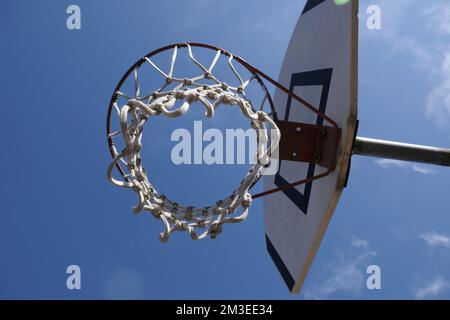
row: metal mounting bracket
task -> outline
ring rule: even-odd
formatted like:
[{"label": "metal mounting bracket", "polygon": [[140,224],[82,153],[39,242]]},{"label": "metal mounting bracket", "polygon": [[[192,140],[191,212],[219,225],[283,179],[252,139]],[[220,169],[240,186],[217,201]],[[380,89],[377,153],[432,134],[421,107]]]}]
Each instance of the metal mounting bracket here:
[{"label": "metal mounting bracket", "polygon": [[336,166],[337,153],[342,129],[333,127],[285,121],[276,121],[277,125],[281,132],[281,138],[279,146],[279,152],[280,160],[285,160],[317,164],[330,170],[334,170]]}]

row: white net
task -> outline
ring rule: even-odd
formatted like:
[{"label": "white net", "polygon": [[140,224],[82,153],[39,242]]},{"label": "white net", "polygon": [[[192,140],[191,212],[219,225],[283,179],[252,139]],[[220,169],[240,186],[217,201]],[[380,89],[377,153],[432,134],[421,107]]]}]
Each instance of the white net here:
[{"label": "white net", "polygon": [[[163,222],[164,228],[160,235],[160,241],[166,241],[173,231],[188,231],[192,239],[201,239],[209,235],[214,239],[222,230],[223,224],[240,222],[246,219],[252,200],[249,190],[260,178],[265,166],[269,165],[271,152],[277,147],[280,137],[280,132],[275,123],[262,109],[268,95],[267,90],[259,78],[254,74],[245,82],[233,64],[233,55],[218,50],[208,68],[202,65],[194,56],[190,45],[176,45],[173,49],[169,71],[165,74],[150,58],[145,57],[142,62],[148,64],[164,77],[164,83],[160,88],[145,96],[141,96],[138,74],[141,63],[133,71],[135,88],[134,97],[127,96],[120,91],[115,92],[117,96],[124,97],[128,102],[120,107],[116,99],[113,105],[119,118],[120,130],[109,134],[108,139],[122,138],[125,147],[120,151],[112,144],[113,159],[108,167],[107,174],[108,178],[114,185],[131,189],[138,194],[138,204],[133,209],[135,213],[147,211]],[[213,205],[201,208],[182,206],[159,193],[151,183],[141,160],[142,139],[143,129],[149,117],[164,115],[170,118],[176,118],[188,112],[192,104],[198,102],[206,108],[206,118],[212,118],[216,109],[221,105],[236,106],[249,121],[257,136],[256,161],[242,181],[229,197],[218,201]],[[201,70],[200,76],[186,78],[174,77],[174,69],[179,49],[186,49],[191,62]],[[217,79],[213,73],[214,68],[221,56],[226,56],[228,65],[238,82],[239,86],[232,86]],[[264,99],[258,111],[254,109],[249,99],[246,98],[245,90],[252,81],[259,81]],[[113,177],[112,172],[117,163],[121,163],[128,170],[122,181]],[[168,86],[176,84],[173,89],[164,91]],[[204,79],[209,80],[210,84],[200,83]]]}]

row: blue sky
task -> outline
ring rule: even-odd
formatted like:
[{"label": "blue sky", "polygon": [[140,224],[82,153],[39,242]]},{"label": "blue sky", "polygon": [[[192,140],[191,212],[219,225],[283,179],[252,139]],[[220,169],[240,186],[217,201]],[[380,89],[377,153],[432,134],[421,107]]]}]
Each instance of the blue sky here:
[{"label": "blue sky", "polygon": [[[379,299],[450,298],[450,234],[449,189],[450,169],[368,158],[354,157],[348,186],[343,195],[300,295],[290,295],[265,250],[262,201],[254,201],[247,222],[230,226],[215,240],[191,241],[186,234],[177,234],[164,244],[159,243],[160,223],[147,214],[134,216],[130,210],[137,200],[132,192],[116,188],[107,182],[105,171],[110,159],[105,138],[106,109],[113,89],[123,72],[142,55],[165,44],[184,41],[195,41],[215,44],[238,54],[270,75],[277,77],[286,46],[305,1],[199,1],[79,1],[10,1],[4,5],[0,31],[4,48],[1,55],[3,98],[0,134],[3,150],[2,165],[4,182],[0,186],[2,204],[0,230],[0,298],[58,298],[63,299],[98,298],[193,299],[235,298],[262,299]],[[450,146],[450,6],[447,1],[388,0],[361,0],[359,88],[359,135],[437,146]],[[200,115],[195,113],[175,124],[154,124],[162,137],[145,139],[145,144],[157,143],[148,155],[149,168],[153,169],[153,182],[181,201],[203,201],[217,199],[236,185],[243,173],[240,166],[177,168],[170,164],[170,145],[158,142],[176,126],[189,128]],[[372,264],[380,265],[382,273],[382,290],[369,291],[365,286],[365,268]],[[365,28],[365,9],[373,3],[381,7],[383,29],[371,31]],[[66,28],[66,7],[74,2],[81,7],[82,30],[70,31]],[[66,289],[66,267],[72,264],[80,265],[82,272],[82,290]],[[245,122],[236,119],[235,126],[245,126]]]}]

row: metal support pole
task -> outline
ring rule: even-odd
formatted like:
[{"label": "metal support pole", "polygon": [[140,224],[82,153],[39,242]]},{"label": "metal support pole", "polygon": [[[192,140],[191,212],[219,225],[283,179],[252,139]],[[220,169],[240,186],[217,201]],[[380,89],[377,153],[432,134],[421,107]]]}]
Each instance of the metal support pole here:
[{"label": "metal support pole", "polygon": [[415,162],[446,166],[450,166],[450,149],[444,148],[440,148],[418,145],[382,140],[360,137],[356,137],[353,149],[353,154],[357,155],[368,156]]}]

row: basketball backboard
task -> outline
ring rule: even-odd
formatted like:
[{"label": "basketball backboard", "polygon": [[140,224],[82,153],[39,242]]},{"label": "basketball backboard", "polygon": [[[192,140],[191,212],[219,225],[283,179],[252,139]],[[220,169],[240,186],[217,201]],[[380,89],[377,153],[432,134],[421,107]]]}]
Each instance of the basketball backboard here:
[{"label": "basketball backboard", "polygon": [[[278,81],[337,122],[342,131],[338,151],[336,168],[334,172],[324,178],[264,197],[266,243],[268,251],[292,294],[299,292],[328,225],[341,193],[345,185],[357,121],[358,12],[358,0],[352,0],[347,2],[330,0],[307,0],[292,36],[283,62]],[[277,175],[264,177],[264,189],[268,190],[325,172],[319,165],[281,160]],[[276,90],[274,97],[278,120],[323,125],[328,125],[323,119],[301,107],[282,91]]]}]

